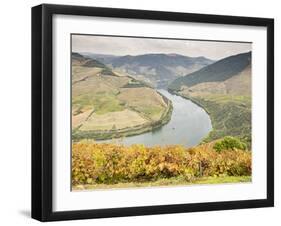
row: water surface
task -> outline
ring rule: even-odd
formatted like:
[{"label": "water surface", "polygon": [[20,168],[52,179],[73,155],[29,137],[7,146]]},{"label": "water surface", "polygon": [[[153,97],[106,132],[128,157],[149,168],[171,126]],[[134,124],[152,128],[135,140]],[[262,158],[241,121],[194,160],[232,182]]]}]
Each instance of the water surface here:
[{"label": "water surface", "polygon": [[[200,143],[200,141],[212,130],[211,121],[209,115],[202,108],[191,101],[176,95],[170,93],[166,90],[160,88],[158,91],[172,101],[173,106],[173,110],[172,114],[171,119],[167,124],[153,131],[142,134],[115,140],[114,142],[116,143],[128,145],[137,144],[144,144],[145,146],[164,145],[180,144],[188,147],[196,145]],[[110,141],[101,141],[104,142],[112,142]]]}]

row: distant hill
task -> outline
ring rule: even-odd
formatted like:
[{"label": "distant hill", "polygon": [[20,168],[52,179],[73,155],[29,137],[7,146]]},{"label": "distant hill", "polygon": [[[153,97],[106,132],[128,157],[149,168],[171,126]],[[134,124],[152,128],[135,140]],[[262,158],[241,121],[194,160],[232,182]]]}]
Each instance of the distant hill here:
[{"label": "distant hill", "polygon": [[[221,83],[227,81],[229,86],[230,86],[229,82],[231,78],[234,78],[232,82],[236,83],[240,81],[242,83],[246,81],[247,77],[251,77],[251,52],[249,52],[231,56],[218,61],[199,70],[177,79],[170,84],[169,89],[177,91],[182,89],[184,86],[189,88],[204,83],[213,86],[210,88],[218,88]],[[240,74],[245,79],[235,79],[234,76],[239,76]],[[250,89],[250,83],[245,85]]]},{"label": "distant hill", "polygon": [[72,65],[77,65],[87,67],[93,67],[106,68],[106,65],[94,59],[86,57],[78,53],[73,52],[72,55]]},{"label": "distant hill", "polygon": [[82,55],[78,53],[74,52],[72,52],[72,60],[74,60],[81,61],[86,59],[87,58]]},{"label": "distant hill", "polygon": [[167,87],[169,83],[170,83],[177,78],[200,69],[214,62],[211,60],[204,57],[190,57],[177,54],[148,54],[132,56],[133,55],[119,56],[96,54],[89,54],[88,52],[87,56],[100,61],[105,64],[116,70],[130,75],[137,79],[145,81],[157,87]]},{"label": "distant hill", "polygon": [[129,55],[121,57],[115,58],[112,62],[113,67],[119,67],[125,64],[136,64],[139,66],[148,66],[153,67],[161,65],[162,66],[174,67],[179,66],[187,67],[192,66],[195,64],[205,65],[205,66],[214,61],[212,61],[204,57],[190,57],[177,54],[143,54],[145,55],[141,55],[133,56]]},{"label": "distant hill", "polygon": [[120,57],[121,56],[106,54],[98,54],[86,52],[81,52],[80,54],[88,58],[96,59],[97,60],[104,63],[105,64],[110,64],[113,59]]}]

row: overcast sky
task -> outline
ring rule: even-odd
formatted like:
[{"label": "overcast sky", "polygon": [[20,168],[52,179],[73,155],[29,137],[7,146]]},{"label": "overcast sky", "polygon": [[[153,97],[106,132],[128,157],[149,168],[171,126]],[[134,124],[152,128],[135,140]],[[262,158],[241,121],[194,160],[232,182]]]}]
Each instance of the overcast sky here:
[{"label": "overcast sky", "polygon": [[233,55],[240,53],[251,51],[251,43],[216,42],[212,41],[203,41],[181,40],[173,40],[141,38],[114,37],[102,36],[78,35],[72,35],[72,52],[87,52],[99,54],[124,55],[137,55],[151,53],[174,53],[193,57],[204,56],[211,59],[217,60],[228,56]]}]

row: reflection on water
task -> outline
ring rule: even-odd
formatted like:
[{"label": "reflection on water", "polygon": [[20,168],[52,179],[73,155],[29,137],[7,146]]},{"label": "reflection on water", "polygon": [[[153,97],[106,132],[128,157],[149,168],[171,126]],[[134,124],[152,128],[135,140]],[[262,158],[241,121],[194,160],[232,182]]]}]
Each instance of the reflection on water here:
[{"label": "reflection on water", "polygon": [[[173,107],[173,112],[170,121],[165,125],[153,131],[138,135],[115,140],[114,143],[129,145],[134,144],[143,144],[147,146],[162,145],[176,144],[180,144],[188,147],[196,145],[211,131],[212,127],[210,118],[208,114],[199,106],[188,100],[176,95],[171,94],[166,90],[158,90],[158,91],[172,101]],[[111,142],[113,141],[103,141],[100,143]]]}]

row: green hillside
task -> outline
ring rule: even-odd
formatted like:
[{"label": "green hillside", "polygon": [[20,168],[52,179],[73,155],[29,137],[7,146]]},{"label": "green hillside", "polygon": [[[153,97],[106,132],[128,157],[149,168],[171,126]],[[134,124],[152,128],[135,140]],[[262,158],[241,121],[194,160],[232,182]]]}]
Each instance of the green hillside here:
[{"label": "green hillside", "polygon": [[232,136],[237,137],[248,145],[249,149],[251,146],[251,97],[247,96],[213,95],[200,96],[194,97],[189,96],[188,98],[204,108],[209,114],[211,118],[212,124],[213,129],[203,141],[204,142],[208,142],[227,136]]},{"label": "green hillside", "polygon": [[179,78],[174,81],[169,85],[169,89],[174,90],[180,90],[182,86],[192,87],[193,86],[200,83],[213,82],[219,82],[227,80],[243,71],[251,62],[251,52],[247,52],[249,53],[244,53],[228,57],[207,66],[197,71],[187,75]]},{"label": "green hillside", "polygon": [[189,99],[201,106],[207,111],[211,118],[213,129],[203,141],[208,142],[227,136],[232,136],[237,137],[244,141],[250,149],[251,145],[251,72],[251,52],[249,52],[225,58],[196,72],[190,74],[176,80],[170,84],[169,89],[172,92]]}]

